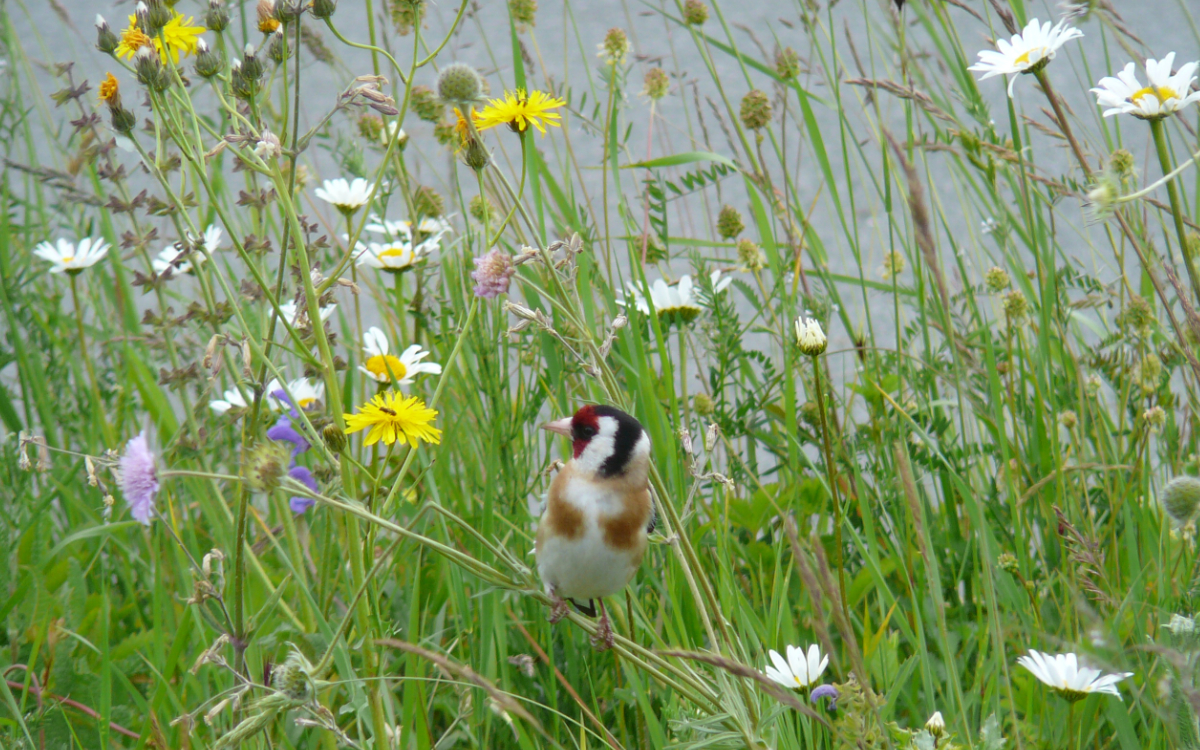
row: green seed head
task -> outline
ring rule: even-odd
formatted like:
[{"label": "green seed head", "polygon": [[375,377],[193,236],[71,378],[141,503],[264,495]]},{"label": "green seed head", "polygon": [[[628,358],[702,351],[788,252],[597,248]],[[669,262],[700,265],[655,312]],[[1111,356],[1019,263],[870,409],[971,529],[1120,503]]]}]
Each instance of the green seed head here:
[{"label": "green seed head", "polygon": [[603,41],[599,46],[599,55],[608,65],[619,66],[624,64],[630,48],[629,40],[624,30],[615,27],[608,30]]},{"label": "green seed head", "polygon": [[1004,296],[1003,303],[1003,310],[1006,317],[1010,323],[1018,323],[1022,321],[1027,317],[1029,310],[1028,302],[1023,293],[1018,290],[1013,290]]},{"label": "green seed head", "polygon": [[210,30],[219,33],[227,28],[230,20],[230,15],[222,0],[209,0],[208,9],[205,15],[205,26]]},{"label": "green seed head", "polygon": [[745,227],[741,214],[738,210],[729,205],[725,205],[719,212],[716,225],[719,235],[724,239],[732,239],[741,234]]},{"label": "green seed head", "polygon": [[445,106],[432,89],[424,86],[416,86],[411,90],[410,104],[413,111],[421,120],[433,123],[439,123],[444,115]]},{"label": "green seed head", "polygon": [[737,242],[737,253],[740,264],[749,271],[754,272],[760,271],[766,267],[767,259],[761,248],[752,240],[743,238]]},{"label": "green seed head", "polygon": [[692,26],[698,26],[702,25],[708,20],[709,14],[709,10],[706,4],[701,0],[687,0],[684,4],[683,17],[686,24]]},{"label": "green seed head", "polygon": [[509,7],[510,15],[513,21],[517,26],[519,30],[524,30],[535,26],[535,18],[538,8],[538,4],[537,0],[509,0]]},{"label": "green seed head", "polygon": [[757,89],[753,89],[743,97],[740,107],[740,119],[744,127],[751,130],[758,130],[767,126],[770,122],[772,115],[772,105],[767,94]]},{"label": "green seed head", "polygon": [[644,80],[644,85],[642,90],[642,94],[655,101],[662,99],[668,93],[670,85],[670,81],[669,77],[661,67],[654,67],[647,71]]},{"label": "green seed head", "polygon": [[335,13],[337,5],[337,0],[314,0],[312,4],[311,12],[314,18],[320,20],[324,20],[330,18]]},{"label": "green seed head", "polygon": [[481,77],[474,67],[464,63],[454,63],[442,69],[437,80],[437,89],[439,97],[445,102],[453,104],[465,113],[472,104],[482,101],[483,93],[483,82]]},{"label": "green seed head", "polygon": [[715,412],[715,405],[713,399],[705,393],[701,392],[695,395],[693,405],[697,414],[701,416],[708,416]]},{"label": "green seed head", "polygon": [[254,492],[263,493],[270,493],[279,487],[280,480],[288,470],[289,457],[287,451],[277,443],[268,441],[256,446],[243,470],[243,478]]},{"label": "green seed head", "polygon": [[491,201],[480,195],[476,195],[471,199],[468,209],[471,216],[481,224],[495,222],[497,211]]},{"label": "green seed head", "polygon": [[391,17],[398,34],[402,36],[408,35],[414,27],[421,23],[424,17],[426,9],[426,0],[391,0]]},{"label": "green seed head", "polygon": [[1060,425],[1069,431],[1073,429],[1078,424],[1078,418],[1076,412],[1069,410],[1063,410],[1058,416],[1058,421]]},{"label": "green seed head", "polygon": [[1161,492],[1159,499],[1164,509],[1173,521],[1180,526],[1184,525],[1195,518],[1197,511],[1200,506],[1200,479],[1185,475],[1176,477],[1166,484]]},{"label": "green seed head", "polygon": [[1134,176],[1134,166],[1135,162],[1132,153],[1125,149],[1117,149],[1110,155],[1109,166],[1118,177],[1127,178]]},{"label": "green seed head", "polygon": [[985,282],[987,289],[990,293],[997,294],[1009,288],[1011,281],[1008,272],[997,266],[988,270],[985,275]]},{"label": "green seed head", "polygon": [[785,47],[776,51],[775,58],[775,70],[780,79],[787,81],[795,78],[799,73],[799,55],[792,47]]},{"label": "green seed head", "polygon": [[419,217],[438,218],[444,213],[444,199],[434,188],[427,186],[421,186],[414,191],[412,198],[414,211]]}]

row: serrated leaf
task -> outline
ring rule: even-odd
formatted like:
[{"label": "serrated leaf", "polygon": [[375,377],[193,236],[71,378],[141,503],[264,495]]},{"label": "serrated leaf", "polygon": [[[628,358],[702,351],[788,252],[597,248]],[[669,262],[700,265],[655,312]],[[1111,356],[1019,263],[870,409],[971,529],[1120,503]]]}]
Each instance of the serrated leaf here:
[{"label": "serrated leaf", "polygon": [[1007,740],[1003,738],[999,720],[993,712],[984,722],[980,731],[980,741],[982,746],[982,750],[1002,750]]}]

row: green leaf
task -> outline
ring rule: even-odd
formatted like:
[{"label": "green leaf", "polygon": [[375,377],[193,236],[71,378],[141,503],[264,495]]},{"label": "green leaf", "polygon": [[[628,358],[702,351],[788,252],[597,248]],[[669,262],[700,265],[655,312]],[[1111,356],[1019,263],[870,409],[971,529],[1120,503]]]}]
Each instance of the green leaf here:
[{"label": "green leaf", "polygon": [[619,167],[623,169],[646,168],[650,169],[676,166],[699,162],[715,162],[736,169],[736,164],[727,157],[715,153],[704,151],[692,151],[630,164]]}]

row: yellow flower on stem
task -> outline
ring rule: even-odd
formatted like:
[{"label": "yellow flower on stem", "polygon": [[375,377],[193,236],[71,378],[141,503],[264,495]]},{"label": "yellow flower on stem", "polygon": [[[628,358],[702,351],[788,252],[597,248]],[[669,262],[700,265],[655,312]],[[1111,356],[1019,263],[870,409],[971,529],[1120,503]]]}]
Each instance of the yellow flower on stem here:
[{"label": "yellow flower on stem", "polygon": [[344,414],[347,434],[370,428],[365,439],[365,445],[371,445],[381,441],[388,445],[396,443],[417,445],[420,440],[434,444],[441,444],[441,430],[430,425],[439,412],[430,408],[418,397],[405,397],[393,390],[379,394],[360,407],[359,413]]},{"label": "yellow flower on stem", "polygon": [[188,56],[195,53],[200,35],[206,31],[205,26],[194,26],[194,18],[175,13],[174,17],[162,27],[159,38],[151,38],[138,27],[136,16],[129,16],[129,27],[122,32],[121,41],[116,51],[117,56],[126,59],[132,58],[141,47],[153,44],[161,57],[167,57],[163,47],[164,42],[173,62],[178,64],[181,52]]},{"label": "yellow flower on stem", "polygon": [[507,93],[503,99],[491,99],[488,104],[476,117],[477,128],[481,131],[506,123],[514,132],[524,133],[531,123],[540,133],[545,134],[544,124],[560,128],[560,114],[550,111],[565,106],[565,101],[539,91],[526,92],[523,88]]},{"label": "yellow flower on stem", "polygon": [[108,72],[99,87],[99,100],[118,107],[120,106],[119,84],[112,72]]}]

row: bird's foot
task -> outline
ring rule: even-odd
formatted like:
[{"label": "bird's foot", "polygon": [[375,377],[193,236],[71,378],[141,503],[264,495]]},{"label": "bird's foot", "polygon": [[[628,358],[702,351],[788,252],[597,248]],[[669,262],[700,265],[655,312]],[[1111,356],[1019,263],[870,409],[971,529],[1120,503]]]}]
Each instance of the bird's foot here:
[{"label": "bird's foot", "polygon": [[567,601],[559,597],[555,593],[551,593],[553,604],[548,618],[550,623],[555,624],[568,615],[569,609]]},{"label": "bird's foot", "polygon": [[601,616],[597,624],[597,629],[591,640],[593,647],[598,651],[605,651],[613,648],[614,644],[614,634],[607,613],[603,608],[603,604],[601,601]]}]

